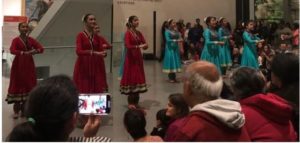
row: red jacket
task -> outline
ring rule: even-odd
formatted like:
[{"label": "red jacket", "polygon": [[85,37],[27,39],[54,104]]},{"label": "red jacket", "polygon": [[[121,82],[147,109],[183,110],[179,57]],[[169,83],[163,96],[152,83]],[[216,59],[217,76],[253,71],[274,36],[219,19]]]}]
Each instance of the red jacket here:
[{"label": "red jacket", "polygon": [[240,101],[244,115],[245,113],[246,122],[245,126],[252,141],[296,141],[296,133],[293,127],[291,122],[292,112],[292,107],[282,98],[274,94],[269,93],[266,95],[262,94],[258,94],[247,98]]},{"label": "red jacket", "polygon": [[250,139],[244,127],[240,129],[236,129],[230,128],[224,124],[219,121],[215,118],[207,113],[200,111],[194,111],[189,114],[186,118],[185,123],[181,128],[179,128],[176,134],[172,140],[175,141],[250,141]]}]

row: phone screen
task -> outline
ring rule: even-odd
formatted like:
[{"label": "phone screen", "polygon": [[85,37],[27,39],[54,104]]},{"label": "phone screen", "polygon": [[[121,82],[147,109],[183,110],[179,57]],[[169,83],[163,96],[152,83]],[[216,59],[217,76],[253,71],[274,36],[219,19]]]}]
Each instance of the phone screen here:
[{"label": "phone screen", "polygon": [[107,93],[103,94],[80,94],[79,97],[79,112],[80,114],[84,114],[89,115],[89,114],[102,115],[108,115],[110,112],[110,95]]}]

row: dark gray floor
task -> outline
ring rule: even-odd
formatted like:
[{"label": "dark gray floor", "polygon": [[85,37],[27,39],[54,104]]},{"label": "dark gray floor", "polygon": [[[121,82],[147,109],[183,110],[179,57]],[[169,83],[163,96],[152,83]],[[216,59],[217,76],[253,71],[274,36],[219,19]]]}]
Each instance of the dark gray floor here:
[{"label": "dark gray floor", "polygon": [[[163,74],[161,68],[161,63],[154,61],[145,61],[144,64],[147,84],[150,86],[148,92],[141,94],[141,98],[140,103],[142,107],[146,108],[147,116],[146,114],[147,124],[146,128],[149,134],[152,130],[152,128],[156,125],[156,121],[155,116],[157,111],[162,108],[165,108],[167,104],[167,97],[172,93],[179,93],[183,91],[182,83],[167,83],[167,74]],[[117,78],[118,68],[114,68],[114,73],[110,74],[107,74],[107,81],[109,85],[109,90],[112,95],[112,113],[108,116],[102,118],[102,124],[97,134],[101,136],[106,136],[112,138],[112,141],[132,141],[131,137],[126,131],[123,125],[123,115],[127,109],[127,99],[125,95],[120,95],[119,88],[119,81]],[[2,66],[3,75],[2,82],[2,141],[4,141],[7,136],[12,129],[15,125],[24,121],[25,119],[20,118],[15,120],[12,117],[13,113],[13,109],[12,105],[8,105],[5,101],[6,96],[9,82],[9,69],[4,63]],[[83,134],[81,129],[75,129],[71,135],[72,136],[82,136]],[[181,74],[178,74],[177,77],[180,78]]]}]

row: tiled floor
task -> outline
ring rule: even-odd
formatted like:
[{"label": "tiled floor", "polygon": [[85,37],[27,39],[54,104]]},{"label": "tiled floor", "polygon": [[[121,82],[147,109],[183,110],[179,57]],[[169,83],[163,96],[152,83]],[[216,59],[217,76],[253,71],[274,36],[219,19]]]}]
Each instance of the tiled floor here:
[{"label": "tiled floor", "polygon": [[[150,86],[148,92],[141,94],[140,103],[142,107],[146,108],[147,116],[146,114],[147,124],[146,128],[149,134],[152,130],[152,128],[156,125],[156,121],[155,116],[157,111],[162,108],[166,107],[167,103],[167,97],[172,93],[178,93],[183,92],[182,83],[167,83],[167,74],[163,74],[161,68],[161,63],[154,61],[145,61],[144,65],[145,69],[146,77],[147,84]],[[117,78],[118,68],[114,68],[114,73],[110,74],[107,74],[107,80],[112,97],[112,111],[110,115],[102,118],[102,124],[98,132],[98,136],[104,136],[112,138],[112,141],[132,141],[131,137],[126,131],[123,125],[123,115],[127,109],[127,99],[125,95],[120,95],[119,88],[119,81]],[[7,136],[12,129],[15,125],[24,121],[25,119],[20,118],[15,120],[11,118],[13,114],[12,105],[8,105],[5,101],[6,96],[9,82],[9,70],[5,64],[3,64],[2,87],[2,141],[4,141]],[[75,129],[71,135],[72,136],[82,136],[83,134],[81,129]],[[181,74],[178,74],[178,78],[180,78]]]}]

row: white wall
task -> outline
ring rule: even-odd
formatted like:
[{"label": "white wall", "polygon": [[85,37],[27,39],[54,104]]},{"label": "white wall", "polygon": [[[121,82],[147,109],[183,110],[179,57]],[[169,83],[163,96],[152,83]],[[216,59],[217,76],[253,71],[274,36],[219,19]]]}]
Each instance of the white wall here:
[{"label": "white wall", "polygon": [[9,16],[21,16],[22,14],[22,0],[2,0],[3,4],[2,2],[3,5],[2,8],[2,12],[4,16],[8,15]]},{"label": "white wall", "polygon": [[[149,49],[143,52],[148,53],[153,53],[153,11],[156,11],[157,15],[157,23],[156,34],[157,32],[156,47],[157,51],[156,56],[158,56],[160,52],[160,41],[161,37],[160,33],[161,26],[164,20],[171,18],[176,20],[180,19],[184,19],[185,23],[188,22],[194,22],[196,18],[200,18],[203,26],[203,18],[207,16],[226,17],[229,21],[234,26],[236,19],[235,20],[236,15],[235,11],[236,7],[236,0],[187,0],[151,0],[153,1],[145,0],[114,0],[114,33],[113,37],[115,42],[120,42],[121,38],[120,37],[121,33],[125,31],[125,22],[128,17],[132,15],[138,16],[140,20],[140,27],[138,28],[144,35],[149,45]],[[125,1],[128,4],[124,4]]]}]

